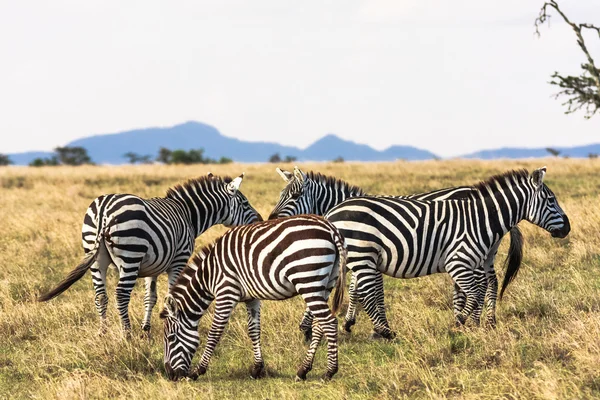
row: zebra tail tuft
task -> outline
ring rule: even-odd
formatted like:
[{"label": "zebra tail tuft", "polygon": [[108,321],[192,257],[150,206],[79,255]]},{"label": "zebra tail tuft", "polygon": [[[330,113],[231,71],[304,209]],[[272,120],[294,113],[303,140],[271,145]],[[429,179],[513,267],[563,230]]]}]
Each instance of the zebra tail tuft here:
[{"label": "zebra tail tuft", "polygon": [[346,274],[347,270],[346,266],[347,254],[347,249],[344,238],[338,232],[335,239],[336,245],[338,249],[338,263],[339,273],[335,288],[335,292],[332,303],[332,314],[335,316],[339,310],[343,302],[344,298],[344,289],[346,282]]},{"label": "zebra tail tuft", "polygon": [[100,235],[97,240],[94,249],[85,256],[85,257],[76,268],[71,271],[55,288],[44,294],[39,296],[37,300],[40,302],[48,301],[64,292],[77,281],[82,278],[95,261],[98,250],[101,244],[104,245],[104,239],[102,235]]},{"label": "zebra tail tuft", "polygon": [[507,258],[505,262],[506,268],[506,272],[504,277],[500,294],[500,299],[502,299],[504,291],[516,276],[520,268],[523,256],[523,237],[519,228],[516,226],[510,230],[510,237],[511,241]]}]

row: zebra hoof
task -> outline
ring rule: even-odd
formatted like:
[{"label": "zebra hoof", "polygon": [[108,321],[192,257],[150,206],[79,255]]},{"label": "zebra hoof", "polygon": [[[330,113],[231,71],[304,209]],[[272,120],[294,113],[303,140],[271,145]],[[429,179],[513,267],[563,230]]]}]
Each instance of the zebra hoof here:
[{"label": "zebra hoof", "polygon": [[296,381],[305,381],[307,376],[307,373],[311,370],[304,367],[300,367],[297,372]]},{"label": "zebra hoof", "polygon": [[373,332],[369,337],[370,340],[380,340],[385,339],[390,340],[395,339],[396,335],[393,331],[390,331],[386,332]]},{"label": "zebra hoof", "polygon": [[487,322],[488,326],[492,329],[496,329],[497,325],[496,327],[496,321],[495,316],[493,319],[489,319]]},{"label": "zebra hoof", "polygon": [[461,314],[457,314],[459,315],[456,315],[456,326],[459,327],[464,326],[466,323],[467,317]]},{"label": "zebra hoof", "polygon": [[193,374],[196,374],[196,377],[202,375],[206,374],[207,370],[206,367],[198,366],[196,370]]},{"label": "zebra hoof", "polygon": [[351,330],[352,326],[356,324],[356,320],[354,319],[350,320],[346,320],[344,326],[344,330],[349,333],[351,333]]},{"label": "zebra hoof", "polygon": [[140,336],[141,339],[150,339],[150,325],[145,325],[143,326],[142,327],[142,332]]},{"label": "zebra hoof", "polygon": [[251,372],[251,378],[254,379],[259,379],[263,377],[264,375],[264,363],[259,363],[261,364],[255,364],[252,369]]},{"label": "zebra hoof", "polygon": [[194,372],[191,372],[187,377],[187,379],[194,381],[196,381],[199,375],[198,374],[195,370]]},{"label": "zebra hoof", "polygon": [[337,372],[337,367],[335,370],[327,371],[322,378],[322,380],[326,382],[330,381]]}]

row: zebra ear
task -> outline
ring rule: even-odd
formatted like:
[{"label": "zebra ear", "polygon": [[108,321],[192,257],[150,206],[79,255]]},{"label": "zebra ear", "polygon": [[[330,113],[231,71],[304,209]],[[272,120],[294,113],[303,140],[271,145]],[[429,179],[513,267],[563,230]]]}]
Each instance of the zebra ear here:
[{"label": "zebra ear", "polygon": [[300,183],[304,183],[307,177],[305,173],[300,170],[296,165],[294,168],[294,176]]},{"label": "zebra ear", "polygon": [[215,176],[211,173],[213,172],[208,172],[207,175],[209,178],[213,178]]},{"label": "zebra ear", "polygon": [[538,188],[542,186],[544,177],[546,173],[546,166],[545,165],[544,167],[534,170],[531,176],[532,180],[534,184]]},{"label": "zebra ear", "polygon": [[178,305],[176,301],[172,295],[171,294],[167,294],[164,301],[164,307],[160,314],[160,319],[164,319],[168,317],[177,318],[178,312]]},{"label": "zebra ear", "polygon": [[229,183],[227,187],[228,189],[231,193],[235,193],[238,191],[244,177],[245,173],[243,172],[242,174],[234,179]]},{"label": "zebra ear", "polygon": [[283,180],[287,183],[292,179],[293,175],[291,172],[282,170],[280,168],[276,168],[276,172],[281,176]]}]

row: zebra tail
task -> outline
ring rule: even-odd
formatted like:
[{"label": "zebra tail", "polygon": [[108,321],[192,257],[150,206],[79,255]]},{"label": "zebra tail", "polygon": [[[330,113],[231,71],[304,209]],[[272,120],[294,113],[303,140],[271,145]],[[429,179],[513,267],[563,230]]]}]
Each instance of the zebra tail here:
[{"label": "zebra tail", "polygon": [[104,239],[103,235],[100,235],[93,250],[88,253],[78,266],[69,273],[55,288],[44,294],[39,296],[37,300],[40,302],[48,301],[64,292],[77,281],[82,278],[95,261],[98,250],[100,245],[104,245]]},{"label": "zebra tail", "polygon": [[337,281],[335,287],[335,292],[332,303],[332,314],[335,316],[339,310],[343,302],[344,298],[344,289],[346,281],[346,274],[347,270],[346,266],[347,254],[347,249],[344,238],[338,233],[335,238],[336,245],[338,250],[338,263],[339,273]]},{"label": "zebra tail", "polygon": [[504,291],[516,276],[520,268],[523,256],[523,237],[519,228],[516,226],[510,230],[510,239],[511,241],[507,258],[505,262],[506,270],[500,293],[500,299],[502,299]]}]

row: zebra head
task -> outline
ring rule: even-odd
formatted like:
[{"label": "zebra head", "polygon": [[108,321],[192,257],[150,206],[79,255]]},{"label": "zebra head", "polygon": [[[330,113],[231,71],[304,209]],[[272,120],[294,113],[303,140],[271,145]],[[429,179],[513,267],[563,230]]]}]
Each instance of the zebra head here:
[{"label": "zebra head", "polygon": [[243,195],[239,189],[245,173],[242,174],[229,182],[225,184],[225,189],[229,197],[229,205],[226,211],[224,219],[222,223],[228,227],[249,224],[254,222],[263,220],[260,214],[252,207],[247,198]]},{"label": "zebra head", "polygon": [[276,218],[302,214],[309,214],[314,213],[315,207],[315,197],[314,192],[311,188],[311,183],[306,174],[295,166],[293,174],[288,171],[283,171],[276,167],[278,173],[287,184],[281,192],[279,201],[271,213],[268,219],[276,219]]},{"label": "zebra head", "polygon": [[191,322],[181,310],[179,304],[171,294],[168,294],[165,299],[164,307],[160,314],[160,318],[164,321],[164,366],[169,379],[175,381],[189,376],[190,367],[192,359],[199,345],[199,336],[197,325]]},{"label": "zebra head", "polygon": [[546,166],[533,171],[530,177],[530,183],[533,189],[532,195],[527,206],[525,219],[551,233],[552,237],[561,238],[566,237],[570,230],[570,223],[568,218],[560,206],[554,194],[543,181],[546,171]]}]

